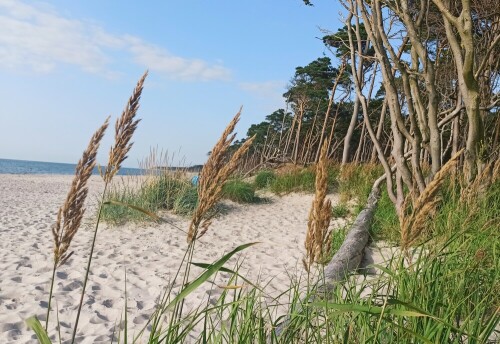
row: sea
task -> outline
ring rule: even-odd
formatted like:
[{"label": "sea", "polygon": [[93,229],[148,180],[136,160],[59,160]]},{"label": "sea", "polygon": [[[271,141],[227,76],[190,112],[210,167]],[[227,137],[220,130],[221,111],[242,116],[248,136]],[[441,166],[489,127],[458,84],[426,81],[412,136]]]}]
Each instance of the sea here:
[{"label": "sea", "polygon": [[[0,159],[0,174],[48,174],[71,175],[75,174],[76,164],[33,161],[20,160],[4,159]],[[118,174],[121,175],[139,175],[143,174],[143,170],[136,168],[121,168]],[[94,168],[93,174],[99,174],[98,168]]]}]

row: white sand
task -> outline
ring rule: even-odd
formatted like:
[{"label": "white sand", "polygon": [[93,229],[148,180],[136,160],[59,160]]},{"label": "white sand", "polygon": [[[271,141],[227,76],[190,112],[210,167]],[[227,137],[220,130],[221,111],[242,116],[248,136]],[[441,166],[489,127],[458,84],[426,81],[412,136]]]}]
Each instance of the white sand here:
[{"label": "white sand", "polygon": [[[27,329],[24,320],[35,314],[45,323],[52,264],[52,236],[50,228],[55,220],[57,210],[64,200],[73,176],[21,175],[0,175],[0,343],[36,343],[32,332]],[[129,225],[114,228],[100,227],[83,309],[78,328],[78,343],[109,343],[112,330],[123,314],[125,289],[124,271],[127,270],[127,291],[129,310],[129,336],[141,329],[153,311],[156,300],[177,269],[186,248],[186,235],[169,224]],[[290,283],[288,274],[302,273],[303,244],[307,226],[307,219],[313,196],[293,194],[282,197],[270,196],[270,202],[265,204],[241,205],[230,203],[228,213],[214,221],[209,230],[197,246],[194,261],[210,263],[241,244],[257,241],[261,243],[247,249],[239,257],[243,264],[240,271],[250,279],[269,283],[266,291],[273,295],[286,290]],[[74,239],[71,247],[75,252],[67,264],[58,269],[53,302],[55,309],[57,303],[63,339],[69,340],[74,322],[81,291],[83,275],[89,251],[95,212],[92,206],[88,206],[85,223]],[[206,283],[187,299],[187,309],[195,307],[208,298],[213,285]],[[163,217],[185,230],[188,226],[189,220],[166,213]],[[93,177],[90,182],[91,194],[96,195],[104,186],[98,177]],[[49,332],[55,340],[56,312],[52,311]],[[227,274],[221,273],[215,284],[227,283]],[[232,269],[237,260],[233,258],[227,266]],[[195,267],[192,276],[202,271]],[[216,287],[215,296],[222,291]],[[335,204],[335,196],[330,196]]]}]

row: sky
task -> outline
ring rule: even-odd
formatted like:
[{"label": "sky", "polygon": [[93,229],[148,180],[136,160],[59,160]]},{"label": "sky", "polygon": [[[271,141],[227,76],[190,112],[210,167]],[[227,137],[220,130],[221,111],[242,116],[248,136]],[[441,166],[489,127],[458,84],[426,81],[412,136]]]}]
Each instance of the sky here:
[{"label": "sky", "polygon": [[[243,137],[251,124],[261,122],[270,113],[285,106],[282,95],[297,66],[303,66],[329,52],[318,38],[324,35],[321,30],[336,31],[341,25],[341,7],[336,0],[317,0],[314,7],[305,6],[301,0],[210,0],[156,1],[48,0],[44,1],[0,0],[0,88],[2,105],[0,111],[0,158],[56,162],[77,163],[93,132],[111,115],[113,124],[122,111],[137,81],[145,70],[149,70],[137,117],[142,119],[133,138],[134,145],[124,166],[135,167],[154,149],[170,153],[173,164],[201,164],[235,113],[243,106],[242,117],[237,127],[238,137]],[[114,128],[110,128],[101,145],[98,161],[104,165],[113,140]]]}]

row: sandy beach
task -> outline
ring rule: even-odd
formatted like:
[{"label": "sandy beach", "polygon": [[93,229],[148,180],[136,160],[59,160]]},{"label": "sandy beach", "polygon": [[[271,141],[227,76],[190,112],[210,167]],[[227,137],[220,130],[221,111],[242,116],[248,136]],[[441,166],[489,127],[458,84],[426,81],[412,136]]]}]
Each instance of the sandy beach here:
[{"label": "sandy beach", "polygon": [[[44,323],[46,312],[53,258],[51,226],[55,222],[57,208],[63,203],[73,176],[53,175],[0,175],[0,326],[0,343],[36,343],[34,336],[24,323],[26,318],[35,315]],[[138,333],[154,310],[155,301],[176,272],[186,248],[186,234],[168,223],[161,224],[129,224],[117,227],[101,226],[99,232],[83,309],[78,328],[78,343],[109,343],[114,327],[119,323],[124,311],[125,269],[127,273],[127,286],[129,334]],[[241,244],[259,241],[258,245],[249,248],[226,265],[232,269],[237,262],[242,263],[240,271],[251,280],[267,284],[266,291],[272,297],[289,288],[291,275],[303,273],[302,262],[308,214],[313,196],[305,194],[292,194],[281,197],[270,195],[267,203],[241,205],[230,202],[226,204],[228,211],[214,221],[208,232],[197,244],[194,261],[210,263]],[[67,264],[58,269],[55,286],[53,307],[58,309],[63,340],[70,338],[81,290],[84,270],[87,261],[95,218],[96,198],[104,185],[98,176],[93,176],[89,183],[90,191],[84,224],[72,242],[73,255]],[[195,308],[210,297],[217,297],[221,291],[212,284],[206,283],[187,298],[186,309]],[[186,231],[190,220],[166,212],[162,217]],[[56,312],[52,311],[48,334],[55,335]],[[221,285],[227,284],[228,274],[220,273],[214,284]],[[343,220],[332,221],[332,227],[344,225]],[[337,202],[336,195],[329,195],[333,203]],[[202,270],[194,268],[193,277]]]}]

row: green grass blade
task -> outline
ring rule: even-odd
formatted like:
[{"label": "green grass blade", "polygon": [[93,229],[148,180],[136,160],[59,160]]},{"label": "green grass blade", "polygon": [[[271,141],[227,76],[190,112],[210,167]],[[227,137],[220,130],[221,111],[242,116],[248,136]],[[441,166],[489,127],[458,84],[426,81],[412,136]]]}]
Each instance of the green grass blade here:
[{"label": "green grass blade", "polygon": [[46,331],[36,316],[34,316],[27,319],[26,323],[29,328],[34,331],[40,344],[52,344],[52,343]]},{"label": "green grass blade", "polygon": [[114,200],[110,200],[103,203],[105,205],[110,205],[110,204],[122,206],[130,208],[143,213],[154,219],[156,221],[161,221],[161,218],[152,212],[149,211],[140,207],[130,204]]},{"label": "green grass blade", "polygon": [[342,304],[319,302],[312,302],[309,306],[318,307],[324,307],[338,311],[339,313],[352,312],[359,312],[371,314],[373,315],[384,314],[413,317],[433,317],[428,314],[416,311],[413,311],[384,307],[365,305],[347,304]]},{"label": "green grass blade", "polygon": [[[237,276],[240,278],[249,285],[259,290],[260,291],[264,291],[259,287],[257,286],[249,280],[241,275],[237,272],[233,270],[224,267],[220,267],[219,271],[232,274],[233,275]],[[205,269],[208,269],[213,264],[201,263],[194,263],[193,261],[192,265]]]},{"label": "green grass blade", "polygon": [[232,251],[225,255],[220,259],[214,263],[203,273],[197,278],[192,282],[185,286],[183,290],[163,309],[163,313],[164,312],[174,307],[178,303],[199,287],[203,283],[208,280],[211,276],[221,269],[226,262],[235,254],[247,248],[256,244],[256,242],[238,246]]}]

